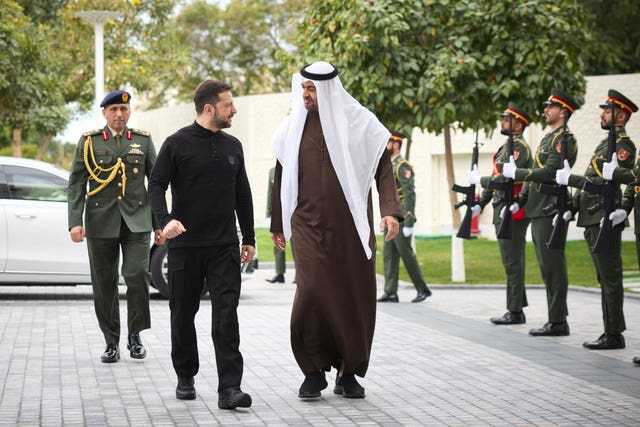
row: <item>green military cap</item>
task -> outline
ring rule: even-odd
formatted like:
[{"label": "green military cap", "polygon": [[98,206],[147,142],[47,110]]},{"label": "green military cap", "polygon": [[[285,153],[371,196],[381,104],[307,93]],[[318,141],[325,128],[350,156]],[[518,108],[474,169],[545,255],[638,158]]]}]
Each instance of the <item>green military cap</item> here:
[{"label": "green military cap", "polygon": [[566,109],[571,113],[580,108],[580,105],[572,96],[561,90],[556,88],[552,88],[550,97],[544,103],[544,105],[558,105]]},{"label": "green military cap", "polygon": [[526,113],[522,107],[517,104],[513,102],[509,102],[508,107],[501,115],[501,117],[510,116],[514,117],[526,126],[528,126],[531,121],[531,117]]},{"label": "green military cap", "polygon": [[639,110],[636,104],[635,104],[620,92],[613,89],[608,90],[608,97],[606,101],[602,104],[600,104],[600,108],[611,108],[611,104],[614,104],[626,111],[630,114]]}]

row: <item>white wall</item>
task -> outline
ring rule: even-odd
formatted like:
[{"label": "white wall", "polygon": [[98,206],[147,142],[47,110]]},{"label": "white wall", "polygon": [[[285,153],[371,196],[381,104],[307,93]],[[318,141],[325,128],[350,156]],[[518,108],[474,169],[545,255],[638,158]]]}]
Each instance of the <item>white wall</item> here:
[{"label": "white wall", "polygon": [[[239,138],[244,147],[249,177],[253,190],[256,227],[264,227],[268,171],[276,162],[271,150],[271,138],[276,128],[289,111],[290,93],[234,97],[238,111],[228,132]],[[452,225],[444,159],[444,136],[423,133],[416,129],[413,133],[410,160],[415,169],[417,199],[416,214],[418,219],[417,233],[427,235],[450,235]],[[640,74],[597,76],[588,77],[584,106],[574,113],[568,125],[578,140],[579,153],[573,173],[582,173],[586,168],[594,148],[608,134],[600,128],[600,103],[606,99],[608,89],[612,88],[620,91],[640,106]],[[176,130],[193,122],[196,114],[192,103],[141,112],[133,111],[130,126],[150,131],[157,147],[161,146],[165,138]],[[475,132],[457,133],[452,131],[452,148],[456,181],[461,185],[467,185],[466,176],[469,168]],[[506,138],[500,134],[496,119],[496,129],[491,140],[487,140],[481,132],[480,139],[481,144],[479,166],[482,175],[491,174],[493,154]],[[541,126],[535,125],[528,128],[524,135],[534,152],[545,132]],[[490,204],[481,217],[482,236],[493,238],[494,234],[491,222],[492,214]],[[627,130],[633,140],[640,145],[640,112],[630,119]],[[581,238],[581,231],[572,223],[570,230],[570,238]]]}]

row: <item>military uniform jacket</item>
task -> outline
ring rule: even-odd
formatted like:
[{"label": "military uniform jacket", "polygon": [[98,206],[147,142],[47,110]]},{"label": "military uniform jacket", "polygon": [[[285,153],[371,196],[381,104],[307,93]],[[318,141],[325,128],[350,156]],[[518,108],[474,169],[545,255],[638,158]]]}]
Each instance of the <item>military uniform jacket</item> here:
[{"label": "military uniform jacket", "polygon": [[404,220],[402,223],[405,227],[413,227],[416,221],[415,212],[416,197],[415,188],[415,181],[414,172],[411,164],[400,155],[397,155],[392,161],[394,175],[399,199],[402,205]]},{"label": "military uniform jacket", "polygon": [[[583,184],[587,181],[597,184],[602,184],[606,182],[602,176],[602,164],[609,161],[611,157],[608,153],[608,138],[604,138],[598,145],[592,155],[588,166],[583,176],[575,175],[570,175],[569,182],[570,186],[579,188],[574,195],[573,200],[573,208],[579,212],[578,217],[577,225],[583,227],[594,225],[599,225],[604,215],[604,210],[600,209],[592,214],[588,214],[588,208],[599,202],[599,195],[582,190]],[[619,166],[628,169],[632,169],[636,155],[636,147],[624,131],[616,131],[616,150]],[[620,201],[621,195],[619,184],[616,189],[616,199]]]},{"label": "military uniform jacket", "polygon": [[[493,157],[493,175],[480,178],[483,189],[478,200],[482,210],[491,200],[493,207],[493,223],[497,224],[501,222],[500,211],[504,205],[504,192],[499,190],[495,190],[488,188],[490,182],[504,182],[508,179],[501,175],[503,164],[509,160],[509,154],[508,143],[504,143],[498,150]],[[514,160],[518,168],[531,168],[533,162],[530,148],[522,136],[513,136],[514,150]],[[522,190],[523,186],[528,184],[518,181],[514,181],[514,201]],[[523,219],[519,217],[525,213],[522,209],[522,214],[519,212],[514,215],[514,220]]]},{"label": "military uniform jacket", "polygon": [[[543,136],[536,152],[533,161],[533,165],[531,169],[516,169],[515,178],[516,181],[523,181],[532,182],[530,185],[526,186],[520,195],[518,203],[522,206],[526,206],[526,218],[535,218],[554,215],[553,211],[547,215],[542,212],[543,208],[555,202],[555,196],[546,194],[540,192],[540,183],[546,183],[552,185],[556,184],[555,177],[556,171],[562,167],[561,156],[561,143],[563,140],[563,125]],[[577,156],[578,147],[575,138],[567,127],[566,134],[564,139],[567,144],[567,156],[570,166],[574,166]]]},{"label": "military uniform jacket", "polygon": [[[626,210],[629,214],[633,208],[634,210],[634,234],[640,234],[640,199],[637,195],[640,191],[640,159],[638,159],[633,170],[627,169],[618,169],[616,171],[613,178],[614,182],[626,182],[628,183],[624,192],[622,200],[622,208]],[[618,170],[622,171],[617,174]],[[618,175],[618,179],[616,179],[616,175]]]},{"label": "military uniform jacket", "polygon": [[[148,201],[145,179],[150,173],[156,158],[155,148],[148,132],[127,128],[123,131],[119,148],[107,125],[103,128],[84,133],[79,142],[70,172],[68,200],[68,222],[69,228],[83,224],[82,213],[85,212],[85,236],[89,238],[114,238],[119,236],[123,218],[132,233],[149,232],[159,228],[152,213]],[[91,178],[85,163],[85,143],[90,137],[96,165],[102,168],[110,168],[116,165],[119,158],[123,164],[126,181],[122,181],[122,168],[118,170],[113,180],[100,191],[91,196],[87,195],[101,185]],[[95,169],[92,153],[86,152],[91,169]],[[110,173],[102,172],[95,172],[100,180],[107,178]]]}]

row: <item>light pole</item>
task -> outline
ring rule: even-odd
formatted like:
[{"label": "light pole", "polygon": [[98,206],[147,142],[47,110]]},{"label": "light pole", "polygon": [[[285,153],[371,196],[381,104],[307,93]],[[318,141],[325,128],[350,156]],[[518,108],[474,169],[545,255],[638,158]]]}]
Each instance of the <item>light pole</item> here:
[{"label": "light pole", "polygon": [[121,13],[113,11],[82,11],[75,15],[94,25],[95,43],[95,97],[93,111],[94,118],[98,123],[102,123],[99,104],[104,95],[104,24],[109,20],[114,20],[122,17]]}]

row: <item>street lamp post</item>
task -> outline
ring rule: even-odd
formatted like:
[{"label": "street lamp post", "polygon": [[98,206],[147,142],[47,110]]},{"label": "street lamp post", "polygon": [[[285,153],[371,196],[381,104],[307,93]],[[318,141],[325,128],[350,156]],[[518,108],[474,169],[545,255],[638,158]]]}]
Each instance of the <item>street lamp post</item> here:
[{"label": "street lamp post", "polygon": [[93,112],[94,118],[99,124],[101,121],[99,104],[104,94],[104,24],[109,20],[114,20],[122,17],[121,13],[113,11],[82,11],[75,15],[94,25],[95,43],[95,96]]}]

